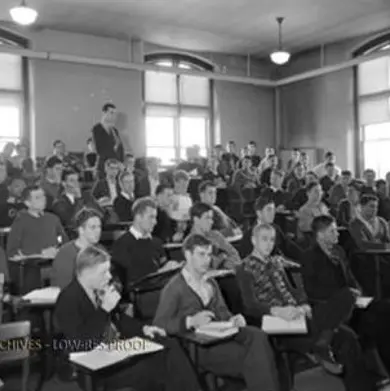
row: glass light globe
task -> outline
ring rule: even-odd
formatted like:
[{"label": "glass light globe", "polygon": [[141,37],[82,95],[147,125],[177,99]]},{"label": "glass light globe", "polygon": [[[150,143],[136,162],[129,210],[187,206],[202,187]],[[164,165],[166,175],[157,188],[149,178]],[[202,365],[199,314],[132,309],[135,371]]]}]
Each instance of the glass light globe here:
[{"label": "glass light globe", "polygon": [[272,52],[270,55],[271,61],[278,65],[282,65],[287,63],[289,61],[290,57],[290,53],[286,52],[288,51],[280,50],[279,50]]},{"label": "glass light globe", "polygon": [[38,15],[37,11],[27,6],[23,5],[20,6],[16,7],[15,7],[10,10],[10,14],[14,22],[19,24],[25,26],[33,24],[36,20]]}]

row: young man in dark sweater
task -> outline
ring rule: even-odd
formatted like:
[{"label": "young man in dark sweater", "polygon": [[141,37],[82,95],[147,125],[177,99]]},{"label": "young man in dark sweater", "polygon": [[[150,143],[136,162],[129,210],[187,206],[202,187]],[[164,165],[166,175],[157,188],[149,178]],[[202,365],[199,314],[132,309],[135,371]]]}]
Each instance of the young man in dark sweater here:
[{"label": "young man in dark sweater", "polygon": [[162,292],[159,304],[153,324],[166,330],[168,334],[175,335],[196,330],[196,329],[213,321],[229,321],[240,330],[231,340],[218,343],[211,346],[198,348],[198,361],[201,367],[217,375],[240,378],[244,380],[248,391],[280,391],[276,365],[268,338],[260,329],[248,327],[245,318],[240,314],[233,316],[227,307],[215,279],[207,278],[211,263],[212,243],[202,235],[195,234],[188,236],[183,245],[186,262],[184,269],[167,284]]},{"label": "young man in dark sweater", "polygon": [[133,172],[125,171],[119,175],[119,185],[121,190],[120,192],[114,201],[114,212],[121,222],[128,222],[132,220],[132,207],[135,199],[134,195],[135,181]]},{"label": "young man in dark sweater", "polygon": [[[129,284],[158,271],[164,271],[179,265],[173,261],[167,261],[164,249],[161,240],[151,236],[156,222],[157,210],[157,206],[154,200],[149,197],[144,197],[136,201],[133,206],[133,223],[129,231],[118,239],[113,246],[112,258],[115,270],[123,285],[125,294],[128,290]],[[138,308],[144,318],[154,317],[153,316],[158,300],[159,292],[153,292],[141,295],[138,301]]]},{"label": "young man in dark sweater", "polygon": [[86,248],[79,253],[76,260],[76,276],[72,281],[60,294],[56,304],[54,314],[57,326],[65,338],[58,342],[62,349],[69,351],[90,351],[102,343],[110,344],[110,349],[122,349],[126,346],[119,339],[138,337],[152,339],[164,346],[163,350],[150,355],[142,355],[125,366],[111,368],[110,374],[104,375],[104,384],[110,389],[131,389],[135,388],[140,391],[199,391],[199,386],[195,374],[187,357],[182,350],[177,341],[167,338],[164,330],[158,327],[146,325],[128,315],[118,306],[121,296],[112,282],[112,277],[110,273],[110,256],[99,248],[93,246]]},{"label": "young man in dark sweater", "polygon": [[26,186],[25,180],[21,177],[15,176],[10,179],[8,187],[9,197],[5,203],[0,203],[0,227],[10,227],[15,219],[18,213],[26,207],[22,200],[22,194]]}]

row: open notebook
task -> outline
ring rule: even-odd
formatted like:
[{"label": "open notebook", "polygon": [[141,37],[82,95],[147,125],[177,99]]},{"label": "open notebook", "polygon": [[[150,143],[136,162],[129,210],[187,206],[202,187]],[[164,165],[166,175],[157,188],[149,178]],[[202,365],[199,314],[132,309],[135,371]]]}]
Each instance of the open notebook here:
[{"label": "open notebook", "polygon": [[209,324],[199,327],[195,330],[196,333],[205,335],[210,337],[221,338],[225,338],[234,335],[238,333],[238,328],[233,325],[232,322],[210,322]]},{"label": "open notebook", "polygon": [[89,352],[79,352],[70,354],[70,361],[74,363],[94,371],[102,369],[120,362],[131,357],[141,355],[154,353],[164,349],[163,345],[138,337],[125,340],[119,340],[109,345],[101,345]]},{"label": "open notebook", "polygon": [[60,293],[60,288],[58,287],[45,287],[47,288],[38,289],[34,290],[23,296],[23,299],[26,300],[30,301],[32,303],[55,303]]},{"label": "open notebook", "polygon": [[287,321],[281,318],[273,316],[265,315],[262,322],[262,330],[268,334],[307,334],[307,328],[306,319],[302,318],[291,321]]}]

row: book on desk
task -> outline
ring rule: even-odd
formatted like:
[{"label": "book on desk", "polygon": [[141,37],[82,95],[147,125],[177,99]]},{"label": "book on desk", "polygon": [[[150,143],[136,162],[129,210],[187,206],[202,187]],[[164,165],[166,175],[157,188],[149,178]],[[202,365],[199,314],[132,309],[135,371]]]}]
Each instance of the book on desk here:
[{"label": "book on desk", "polygon": [[72,363],[79,365],[92,371],[95,371],[103,369],[121,362],[129,358],[137,356],[155,353],[164,349],[164,346],[158,343],[138,337],[124,340],[117,340],[109,345],[103,344],[88,352],[83,352],[71,353],[69,358]]},{"label": "book on desk", "polygon": [[289,321],[283,319],[275,316],[265,315],[262,321],[262,330],[268,334],[305,334],[308,332],[307,327],[306,320],[304,317],[297,319]]},{"label": "book on desk", "polygon": [[23,300],[28,301],[33,304],[41,303],[50,304],[55,304],[60,293],[60,288],[51,286],[50,287],[46,287],[41,289],[36,289],[32,291],[31,291],[22,297]]},{"label": "book on desk", "polygon": [[199,327],[195,330],[195,333],[203,335],[210,337],[219,338],[225,338],[237,334],[239,330],[238,327],[235,327],[232,322],[226,321],[224,322],[211,322],[203,326]]}]

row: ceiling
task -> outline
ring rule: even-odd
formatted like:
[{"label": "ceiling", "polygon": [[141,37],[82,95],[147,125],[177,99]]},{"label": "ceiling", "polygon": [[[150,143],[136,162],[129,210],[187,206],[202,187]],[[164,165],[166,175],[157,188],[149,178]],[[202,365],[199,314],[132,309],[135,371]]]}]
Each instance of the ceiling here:
[{"label": "ceiling", "polygon": [[[285,46],[292,51],[298,51],[322,44],[384,30],[390,27],[390,0],[26,0],[29,4],[39,11],[38,27],[119,38],[137,37],[156,44],[190,50],[262,55],[270,52],[277,44],[277,25],[275,20],[276,16],[285,16],[284,31]],[[20,0],[0,0],[0,20],[9,21],[8,9],[20,2]]]}]

